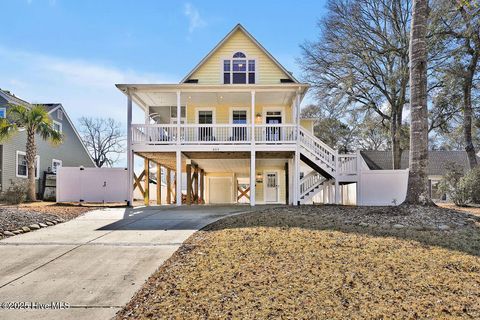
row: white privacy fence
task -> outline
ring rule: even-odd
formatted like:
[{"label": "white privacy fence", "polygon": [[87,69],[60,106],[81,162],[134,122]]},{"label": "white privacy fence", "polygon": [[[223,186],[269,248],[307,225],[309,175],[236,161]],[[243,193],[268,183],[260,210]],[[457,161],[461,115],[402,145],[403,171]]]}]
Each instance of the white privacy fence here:
[{"label": "white privacy fence", "polygon": [[406,197],[408,178],[408,169],[406,170],[361,170],[359,173],[359,182],[360,186],[359,195],[359,199],[357,199],[357,205],[374,206],[399,205],[404,201]]},{"label": "white privacy fence", "polygon": [[57,202],[124,202],[128,200],[128,171],[124,168],[94,168],[72,167],[60,167],[57,172],[57,179],[56,196]]}]

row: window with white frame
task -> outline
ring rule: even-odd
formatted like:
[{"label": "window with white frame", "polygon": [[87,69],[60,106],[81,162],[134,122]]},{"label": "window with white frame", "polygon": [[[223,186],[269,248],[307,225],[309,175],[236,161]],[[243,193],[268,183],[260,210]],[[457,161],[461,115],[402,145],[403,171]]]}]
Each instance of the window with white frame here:
[{"label": "window with white frame", "polygon": [[223,76],[224,84],[255,84],[255,77],[256,63],[254,59],[248,59],[246,55],[242,52],[236,52],[231,59],[225,59],[223,62]]},{"label": "window with white frame", "polygon": [[[17,151],[16,154],[16,176],[19,177],[23,178],[27,178],[28,174],[28,170],[26,158],[26,153],[22,151]],[[40,170],[40,156],[37,155],[35,158],[35,178],[37,179],[39,178]]]},{"label": "window with white frame", "polygon": [[54,159],[52,159],[52,165],[51,169],[53,173],[57,173],[57,169],[62,166],[62,160]]},{"label": "window with white frame", "polygon": [[4,108],[0,108],[0,118],[6,118],[6,108],[2,107]]},{"label": "window with white frame", "polygon": [[62,120],[63,120],[63,111],[60,107],[57,111],[57,119]]},{"label": "window with white frame", "polygon": [[[177,122],[177,106],[171,106],[170,109],[170,123],[172,124],[176,124]],[[181,124],[184,124],[186,121],[186,108],[185,106],[181,106]]]},{"label": "window with white frame", "polygon": [[53,120],[53,124],[52,122],[53,129],[61,133],[62,133],[62,123],[58,122]]}]

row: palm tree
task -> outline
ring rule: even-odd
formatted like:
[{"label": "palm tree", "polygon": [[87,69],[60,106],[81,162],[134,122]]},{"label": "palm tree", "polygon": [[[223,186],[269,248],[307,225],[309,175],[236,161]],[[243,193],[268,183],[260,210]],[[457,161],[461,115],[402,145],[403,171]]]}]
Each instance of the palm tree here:
[{"label": "palm tree", "polygon": [[63,134],[53,128],[52,121],[49,116],[47,111],[42,105],[35,105],[31,107],[27,107],[19,105],[11,105],[7,112],[7,117],[0,119],[0,140],[7,139],[17,132],[22,129],[26,131],[27,138],[26,147],[26,153],[27,171],[28,183],[27,200],[32,201],[36,201],[35,178],[35,169],[36,147],[35,138],[37,134],[44,140],[56,145],[60,144],[63,140]]},{"label": "palm tree", "polygon": [[428,155],[428,122],[427,99],[427,49],[426,38],[428,18],[428,0],[413,0],[410,45],[410,95],[411,115],[410,138],[410,166],[407,192],[406,203],[426,205],[431,203],[428,191],[428,177],[427,173]]}]

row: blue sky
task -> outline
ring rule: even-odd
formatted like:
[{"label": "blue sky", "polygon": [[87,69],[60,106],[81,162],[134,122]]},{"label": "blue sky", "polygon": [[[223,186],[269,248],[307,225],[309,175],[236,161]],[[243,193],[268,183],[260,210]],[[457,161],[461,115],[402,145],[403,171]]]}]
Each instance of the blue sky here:
[{"label": "blue sky", "polygon": [[324,13],[324,1],[243,1],[229,4],[225,1],[163,1],[57,0],[2,0],[2,26],[0,30],[0,88],[10,90],[20,97],[32,102],[62,102],[74,122],[82,116],[112,117],[123,123],[126,116],[126,102],[124,96],[114,87],[114,83],[174,83],[180,81],[218,42],[237,23],[241,23],[287,68],[299,77],[299,69],[294,60],[300,55],[299,44],[307,39],[312,40],[317,36],[316,22]]}]

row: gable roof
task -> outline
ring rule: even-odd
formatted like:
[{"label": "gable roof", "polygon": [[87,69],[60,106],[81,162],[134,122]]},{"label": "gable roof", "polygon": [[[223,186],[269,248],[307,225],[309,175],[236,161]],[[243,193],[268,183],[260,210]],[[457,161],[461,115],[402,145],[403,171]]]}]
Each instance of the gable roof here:
[{"label": "gable roof", "polygon": [[[470,169],[467,153],[464,151],[452,151],[437,150],[433,151],[429,151],[428,155],[429,159],[428,160],[427,171],[428,175],[436,175],[443,176],[446,172],[448,164],[452,163],[461,168],[466,172]],[[389,170],[393,169],[392,151],[360,151],[361,155],[371,170]],[[409,167],[409,150],[403,150],[401,157],[400,169],[405,169]]]},{"label": "gable roof", "polygon": [[269,58],[295,83],[299,83],[299,81],[294,77],[290,71],[289,71],[274,58],[255,38],[239,23],[201,60],[179,83],[184,83],[191,76],[214,54],[222,45],[228,41],[235,32],[239,30],[243,32],[254,44],[258,46],[261,51]]},{"label": "gable roof", "polygon": [[63,114],[70,125],[81,144],[87,154],[89,158],[95,166],[97,166],[96,165],[90,153],[84,143],[80,135],[75,126],[69,117],[62,104],[60,103],[47,103],[43,104],[37,104],[46,108],[48,113],[52,118],[52,113],[60,108],[63,112]]},{"label": "gable roof", "polygon": [[19,98],[14,95],[14,94],[7,90],[4,90],[0,89],[0,97],[4,98],[9,104],[22,105],[28,107],[32,106],[31,105],[31,104],[26,101]]}]

